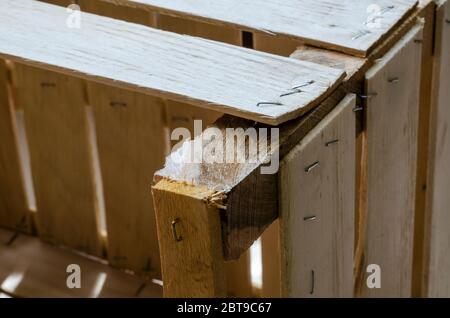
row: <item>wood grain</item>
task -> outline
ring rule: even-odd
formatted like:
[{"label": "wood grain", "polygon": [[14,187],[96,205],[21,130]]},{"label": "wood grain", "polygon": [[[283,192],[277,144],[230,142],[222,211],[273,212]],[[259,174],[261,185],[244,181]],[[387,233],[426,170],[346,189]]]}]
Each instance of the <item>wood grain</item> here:
[{"label": "wood grain", "polygon": [[46,241],[71,247],[92,255],[102,256],[102,249],[97,224],[97,199],[95,195],[90,148],[88,141],[88,134],[83,85],[81,80],[47,71],[37,69],[16,63],[15,68],[17,79],[17,91],[18,101],[25,113],[25,126],[29,144],[34,188],[36,193],[38,230],[40,236]]},{"label": "wood grain", "polygon": [[[56,247],[42,242],[37,238],[24,235],[20,235],[13,240],[14,232],[0,229],[0,258],[2,262],[0,268],[0,292],[5,292],[14,297],[35,298],[130,298],[138,297],[147,298],[162,298],[162,288],[151,281],[112,268],[96,259],[77,254],[69,250]],[[81,272],[81,289],[69,289],[66,284],[67,276],[66,270],[69,264],[76,264],[80,266]],[[10,242],[8,246],[4,244]]]},{"label": "wood grain", "polygon": [[158,14],[156,27],[163,30],[182,34],[189,35],[222,42],[240,46],[242,42],[242,38],[241,31],[228,27],[193,20],[170,16],[171,15]]},{"label": "wood grain", "polygon": [[[263,34],[275,35],[279,38],[284,38],[304,41],[306,43],[355,55],[364,56],[386,36],[392,28],[416,6],[417,0],[372,0],[354,1],[350,0],[340,1],[314,0],[275,0],[271,1],[257,0],[248,1],[234,0],[199,1],[189,0],[104,0],[122,4],[154,10],[170,15],[193,19],[204,22],[208,22]],[[376,6],[373,10],[379,13],[378,20],[369,9]],[[373,27],[373,23],[378,23]]]},{"label": "wood grain", "polygon": [[[192,37],[187,37],[117,20],[83,13],[81,29],[66,28],[67,13],[64,8],[28,0],[3,0],[0,4],[0,55],[13,59],[76,76],[169,99],[272,124],[277,124],[299,116],[315,107],[335,89],[344,76],[343,72],[314,64],[270,55],[264,53]],[[300,93],[279,97],[285,93],[292,92],[292,88],[309,83]],[[283,105],[257,105],[261,102],[277,102]],[[34,19],[38,19],[40,27],[36,28]]]},{"label": "wood grain", "polygon": [[[283,159],[281,165],[280,180],[281,206],[280,210],[281,244],[282,265],[281,270],[282,296],[287,297],[351,297],[353,293],[353,243],[355,181],[355,116],[353,112],[355,105],[355,95],[349,95]],[[308,167],[317,162],[314,168],[308,172]]]},{"label": "wood grain", "polygon": [[424,237],[424,270],[422,274],[422,288],[420,296],[425,297],[450,297],[450,277],[447,270],[450,265],[450,256],[448,252],[450,248],[450,238],[448,229],[450,225],[449,209],[450,203],[450,170],[447,162],[450,157],[450,139],[448,133],[448,127],[450,123],[450,112],[449,108],[450,92],[450,25],[448,21],[450,17],[450,1],[440,1],[437,9],[436,22],[434,66],[432,92],[431,132],[430,137],[431,142],[429,163],[429,187],[424,224],[425,228]]},{"label": "wood grain", "polygon": [[150,26],[155,26],[156,23],[154,13],[134,8],[127,6],[119,5],[115,3],[110,3],[101,1],[93,0],[77,0],[78,5],[80,6],[80,10],[83,12],[91,13],[108,17],[134,23]]},{"label": "wood grain", "polygon": [[161,258],[165,297],[224,297],[226,293],[226,280],[223,257],[219,210],[209,205],[205,202],[214,192],[205,188],[200,188],[161,179],[152,189],[157,219],[158,235],[161,251]]},{"label": "wood grain", "polygon": [[10,228],[28,232],[31,229],[30,224],[30,212],[27,205],[18,149],[17,130],[15,119],[15,112],[12,103],[10,89],[10,84],[8,78],[8,71],[4,60],[0,60],[0,181],[0,225]]},{"label": "wood grain", "polygon": [[409,297],[411,293],[413,240],[417,152],[418,109],[419,105],[421,44],[417,42],[422,36],[422,25],[417,25],[400,41],[366,74],[367,82],[367,94],[378,93],[367,101],[367,145],[368,157],[367,188],[368,192],[367,203],[367,219],[364,254],[363,270],[370,264],[378,264],[381,268],[382,281],[380,289],[368,289],[364,279],[360,280],[361,297]]},{"label": "wood grain", "polygon": [[108,242],[108,259],[112,265],[133,270],[142,273],[160,275],[159,252],[152,198],[149,190],[154,172],[162,166],[168,148],[166,134],[164,127],[164,104],[160,99],[95,83],[88,83],[89,104],[93,107],[100,164],[102,174]]}]

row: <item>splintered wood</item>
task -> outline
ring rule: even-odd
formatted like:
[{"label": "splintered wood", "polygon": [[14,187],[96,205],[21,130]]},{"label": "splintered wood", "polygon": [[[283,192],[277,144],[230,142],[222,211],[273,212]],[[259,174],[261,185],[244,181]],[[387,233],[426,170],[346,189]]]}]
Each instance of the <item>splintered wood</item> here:
[{"label": "splintered wood", "polygon": [[204,22],[251,31],[267,36],[276,40],[281,39],[286,39],[336,50],[355,55],[364,56],[387,35],[392,28],[417,5],[417,0],[346,0],[342,1],[314,0],[276,0],[272,1],[260,0],[245,1],[239,0],[217,0],[213,1],[203,0],[105,0],[105,1],[144,8],[180,17],[186,17]]},{"label": "splintered wood", "polygon": [[86,13],[82,15],[82,27],[69,29],[66,24],[67,14],[64,8],[29,0],[5,0],[0,2],[0,56],[32,64],[64,73],[187,103],[271,124],[276,124],[295,118],[316,106],[335,89],[345,76],[344,72],[311,63],[269,55],[264,53],[196,38],[183,36]]}]

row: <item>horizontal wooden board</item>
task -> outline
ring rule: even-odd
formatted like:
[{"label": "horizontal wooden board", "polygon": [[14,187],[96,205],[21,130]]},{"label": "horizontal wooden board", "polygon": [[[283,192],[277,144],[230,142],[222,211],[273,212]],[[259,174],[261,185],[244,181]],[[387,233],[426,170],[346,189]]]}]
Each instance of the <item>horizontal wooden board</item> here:
[{"label": "horizontal wooden board", "polygon": [[213,0],[130,0],[103,0],[118,3],[141,7],[183,17],[187,16],[202,21],[230,26],[241,29],[305,41],[305,43],[341,51],[360,56],[366,56],[370,50],[386,36],[393,27],[417,5],[417,0],[315,0]]},{"label": "horizontal wooden board", "polygon": [[[83,13],[80,28],[68,28],[66,22],[68,15],[65,8],[29,0],[5,0],[0,2],[0,56],[108,84],[136,90],[149,94],[179,101],[270,124],[276,124],[298,117],[315,106],[329,94],[345,76],[344,72],[315,64],[271,55],[229,45],[171,33],[104,17]],[[291,94],[296,87],[301,87],[301,92]],[[268,102],[276,104],[258,104]]]}]

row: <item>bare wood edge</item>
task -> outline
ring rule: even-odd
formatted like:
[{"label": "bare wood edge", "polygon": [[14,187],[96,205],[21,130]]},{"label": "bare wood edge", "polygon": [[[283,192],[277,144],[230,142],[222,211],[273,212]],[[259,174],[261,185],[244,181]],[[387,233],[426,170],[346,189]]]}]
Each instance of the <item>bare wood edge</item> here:
[{"label": "bare wood edge", "polygon": [[[174,10],[163,8],[149,4],[132,2],[128,0],[99,0],[103,1],[145,10],[168,15],[173,17],[186,18],[195,21],[222,26],[263,35],[274,35],[274,33],[269,31],[252,28],[248,26],[210,18],[186,13]],[[282,39],[299,41],[308,45],[328,50],[335,51],[362,58],[370,56],[375,48],[385,41],[388,38],[391,31],[397,28],[417,9],[418,3],[417,3],[407,11],[403,17],[380,37],[380,39],[376,41],[366,50],[362,50],[354,49],[343,46],[332,44],[322,41],[297,37],[292,35],[280,33],[276,34],[277,38]]]},{"label": "bare wood edge", "polygon": [[208,202],[214,192],[204,187],[196,187],[183,183],[163,179],[152,187],[157,223],[158,240],[160,245],[161,260],[164,292],[164,297],[225,297],[227,292],[226,285],[226,275],[222,249],[220,216],[218,208]]}]

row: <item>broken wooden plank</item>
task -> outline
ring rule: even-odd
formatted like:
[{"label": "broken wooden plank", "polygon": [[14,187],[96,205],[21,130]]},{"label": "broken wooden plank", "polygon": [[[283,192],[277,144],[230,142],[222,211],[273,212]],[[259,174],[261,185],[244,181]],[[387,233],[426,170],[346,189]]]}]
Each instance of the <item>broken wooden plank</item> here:
[{"label": "broken wooden plank", "polygon": [[[87,257],[69,250],[52,246],[42,242],[37,238],[25,235],[17,235],[13,232],[0,229],[0,257],[1,261],[0,272],[0,292],[5,292],[14,297],[33,298],[112,298],[117,297],[132,298],[136,297],[151,298],[162,298],[162,287],[150,279],[141,278],[110,267],[99,259]],[[74,264],[80,267],[80,288],[69,288],[67,284],[69,276],[74,271],[67,272],[68,266]]]},{"label": "broken wooden plank", "polygon": [[18,135],[13,102],[11,96],[11,92],[8,69],[4,60],[0,60],[0,159],[0,225],[9,228],[27,232],[31,230],[30,212],[27,204],[23,179],[23,174],[20,162],[18,143]]},{"label": "broken wooden plank", "polygon": [[28,137],[34,188],[36,193],[37,209],[37,223],[39,235],[46,241],[74,248],[92,255],[102,256],[103,249],[98,228],[97,199],[94,189],[94,178],[92,170],[91,151],[88,139],[88,131],[86,115],[86,105],[83,84],[82,80],[19,64],[15,64],[17,101],[24,110],[26,133]]},{"label": "broken wooden plank", "polygon": [[382,283],[381,288],[369,289],[364,279],[359,280],[360,296],[409,297],[411,293],[413,239],[417,151],[418,110],[419,104],[421,48],[422,25],[418,24],[398,43],[366,74],[367,96],[371,96],[367,102],[367,145],[368,149],[367,168],[367,221],[365,235],[365,243],[362,267],[364,269],[371,264],[379,265],[382,271]]},{"label": "broken wooden plank", "polygon": [[[340,71],[306,62],[297,61],[210,41],[175,34],[86,13],[82,15],[82,25],[80,29],[66,27],[67,14],[64,8],[29,0],[5,0],[0,3],[0,55],[26,63],[79,77],[199,106],[271,124],[277,124],[299,116],[315,107],[336,88],[345,75]],[[301,94],[294,89],[302,85]],[[35,28],[37,16],[40,28]],[[91,39],[104,39],[97,42]]]},{"label": "broken wooden plank", "polygon": [[339,1],[315,0],[288,0],[266,1],[262,0],[252,1],[228,0],[209,1],[177,0],[172,1],[158,0],[103,0],[105,1],[138,7],[178,17],[187,18],[267,35],[275,35],[279,38],[292,39],[312,45],[360,56],[367,56],[374,47],[381,42],[391,29],[399,23],[417,4],[417,0],[373,0],[355,1],[351,0]]},{"label": "broken wooden plank", "polygon": [[281,164],[280,181],[281,204],[280,215],[281,252],[282,262],[281,270],[282,296],[287,297],[351,297],[353,293],[353,267],[355,191],[355,116],[353,112],[355,105],[355,95],[349,95],[284,158]]},{"label": "broken wooden plank", "polygon": [[226,280],[222,248],[220,217],[218,208],[210,205],[207,201],[213,193],[213,191],[167,180],[162,180],[152,187],[157,220],[158,235],[161,251],[161,260],[165,297],[224,297],[226,293]]}]

